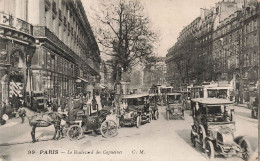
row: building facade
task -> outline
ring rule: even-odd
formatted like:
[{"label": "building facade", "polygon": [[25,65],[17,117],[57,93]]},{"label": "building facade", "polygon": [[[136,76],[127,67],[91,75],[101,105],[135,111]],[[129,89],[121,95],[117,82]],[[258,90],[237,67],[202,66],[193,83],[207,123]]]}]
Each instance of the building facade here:
[{"label": "building facade", "polygon": [[143,70],[142,82],[143,82],[142,86],[142,90],[148,92],[149,88],[153,85],[155,84],[166,85],[166,75],[167,71],[166,62],[165,64],[166,58],[164,57],[156,57],[156,60],[154,64],[150,65],[150,64],[145,66],[145,68]]},{"label": "building facade", "polygon": [[181,85],[185,84],[189,84],[195,79],[196,79],[195,69],[194,60],[197,59],[197,50],[196,46],[199,45],[195,42],[197,41],[196,35],[198,31],[200,22],[201,22],[201,17],[197,17],[196,19],[182,30],[178,38],[176,43],[173,47],[169,49],[167,54],[166,57],[167,75],[166,77],[167,83],[174,87],[177,91]]},{"label": "building facade", "polygon": [[36,93],[41,93],[46,99],[59,98],[65,95],[78,94],[90,90],[93,85],[98,82],[100,78],[99,71],[101,59],[97,44],[86,15],[82,4],[80,0],[0,0],[0,10],[1,62],[0,66],[1,80],[1,101],[7,102],[12,95],[16,95],[27,100],[27,96],[32,96]]},{"label": "building facade", "polygon": [[[191,38],[194,34],[185,32],[190,25],[184,28],[179,37],[185,37],[185,40],[178,38],[176,44],[168,51],[167,58],[167,71],[172,71],[168,73],[174,73],[178,72],[178,65],[180,70],[187,69],[186,64],[182,65],[177,63],[179,59],[179,52],[182,55],[190,55],[180,57],[185,60],[189,60],[188,57],[192,58],[192,64],[188,72],[195,73],[190,75],[191,81],[184,81],[189,77],[183,75],[175,76],[175,77],[181,77],[178,84],[187,83],[187,84],[194,83],[201,83],[205,81],[232,81],[236,82],[234,88],[235,89],[241,86],[245,87],[244,91],[248,90],[247,86],[251,85],[256,86],[259,73],[258,69],[259,65],[259,42],[258,37],[259,31],[257,28],[257,18],[258,14],[257,1],[253,0],[247,1],[230,1],[226,0],[218,3],[214,7],[209,10],[205,9],[201,9],[201,13],[198,24],[196,27],[194,39],[196,44],[192,48],[193,54],[187,50],[182,51],[180,46],[184,46],[189,44],[187,33]],[[169,82],[176,82],[171,74],[167,74],[170,76]]]}]

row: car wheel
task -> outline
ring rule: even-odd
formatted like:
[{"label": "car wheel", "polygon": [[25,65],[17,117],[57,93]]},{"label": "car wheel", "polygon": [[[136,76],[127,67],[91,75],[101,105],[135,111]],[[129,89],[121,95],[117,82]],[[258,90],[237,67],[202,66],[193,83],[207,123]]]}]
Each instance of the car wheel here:
[{"label": "car wheel", "polygon": [[148,116],[148,123],[150,123],[152,118],[150,113]]},{"label": "car wheel", "polygon": [[67,131],[67,136],[72,140],[77,140],[81,138],[83,133],[83,129],[78,125],[73,125],[69,127]]},{"label": "car wheel", "polygon": [[169,120],[169,111],[166,111],[166,120]]},{"label": "car wheel", "polygon": [[194,146],[192,147],[196,147],[196,143],[195,138],[192,132],[192,130],[190,136],[190,137],[192,145]]},{"label": "car wheel", "polygon": [[206,150],[205,148],[206,157],[210,160],[214,159],[215,155],[215,152],[214,147],[212,142],[208,140],[206,143]]},{"label": "car wheel", "polygon": [[158,120],[159,116],[159,114],[158,110],[156,110],[154,115],[154,119],[157,120]]},{"label": "car wheel", "polygon": [[141,124],[141,119],[139,115],[136,119],[136,127],[139,128]]},{"label": "car wheel", "polygon": [[249,151],[248,144],[245,140],[243,141],[242,141],[240,145],[242,152],[242,156],[243,160],[248,161],[249,159]]}]

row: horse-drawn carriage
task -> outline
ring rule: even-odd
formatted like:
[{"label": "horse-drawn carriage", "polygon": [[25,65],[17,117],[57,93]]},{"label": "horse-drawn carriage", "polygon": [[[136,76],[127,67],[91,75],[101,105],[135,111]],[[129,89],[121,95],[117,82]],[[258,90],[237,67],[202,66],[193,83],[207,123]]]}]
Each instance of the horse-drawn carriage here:
[{"label": "horse-drawn carriage", "polygon": [[124,97],[123,96],[123,100],[126,104],[126,106],[121,115],[120,120],[119,122],[120,126],[132,125],[136,125],[137,128],[143,123],[147,122],[150,123],[153,117],[151,108],[149,108],[148,99],[149,99],[149,95],[147,94],[135,94],[131,95],[128,95]]},{"label": "horse-drawn carriage", "polygon": [[197,98],[191,100],[191,106],[192,110],[193,122],[191,133],[191,141],[194,147],[198,144],[205,150],[206,155],[209,159],[213,159],[217,155],[221,155],[227,157],[235,156],[243,153],[240,146],[236,142],[234,137],[235,127],[235,118],[234,111],[228,107],[233,103],[227,100],[214,98]]},{"label": "horse-drawn carriage", "polygon": [[68,118],[66,121],[67,126],[69,126],[66,131],[67,131],[67,136],[72,140],[79,139],[82,137],[83,133],[91,132],[93,131],[97,134],[102,133],[100,134],[104,137],[113,137],[117,135],[117,130],[118,126],[116,122],[116,116],[111,114],[110,110],[108,109],[103,109],[99,110],[98,107],[96,112],[91,112],[91,107],[89,108],[84,108],[81,110],[73,110],[68,114]]}]

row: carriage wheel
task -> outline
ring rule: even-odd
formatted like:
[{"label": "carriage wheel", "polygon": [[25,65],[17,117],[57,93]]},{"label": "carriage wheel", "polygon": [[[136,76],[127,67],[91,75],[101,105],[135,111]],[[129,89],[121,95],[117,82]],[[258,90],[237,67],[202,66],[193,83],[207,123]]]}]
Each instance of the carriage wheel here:
[{"label": "carriage wheel", "polygon": [[248,144],[246,141],[244,141],[241,143],[241,147],[240,145],[242,152],[242,156],[243,160],[248,161],[249,157]]},{"label": "carriage wheel", "polygon": [[101,125],[100,129],[102,136],[107,138],[108,137],[113,137],[117,135],[118,134],[117,131],[118,128],[116,122],[112,120],[108,120],[104,121]]},{"label": "carriage wheel", "polygon": [[154,115],[154,119],[157,120],[159,118],[159,114],[158,110],[156,110]]},{"label": "carriage wheel", "polygon": [[196,147],[196,144],[195,137],[192,132],[192,130],[190,136],[190,137],[192,145],[194,146],[192,147]]},{"label": "carriage wheel", "polygon": [[139,128],[141,124],[141,119],[139,115],[136,119],[136,127]]},{"label": "carriage wheel", "polygon": [[67,136],[72,140],[76,140],[81,138],[83,133],[83,129],[78,125],[72,125],[72,127],[71,125],[67,131]]},{"label": "carriage wheel", "polygon": [[214,159],[215,155],[214,147],[212,142],[208,140],[206,144],[206,150],[205,148],[206,156],[207,158],[211,160],[212,159]]}]

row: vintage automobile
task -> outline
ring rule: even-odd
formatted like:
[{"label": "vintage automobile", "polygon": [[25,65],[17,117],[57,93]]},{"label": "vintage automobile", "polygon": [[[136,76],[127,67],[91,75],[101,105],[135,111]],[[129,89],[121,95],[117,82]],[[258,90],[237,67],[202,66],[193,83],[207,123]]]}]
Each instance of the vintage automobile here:
[{"label": "vintage automobile", "polygon": [[158,107],[157,102],[158,99],[157,94],[149,94],[149,107],[151,108],[152,112],[152,118],[155,120],[157,120],[159,117]]},{"label": "vintage automobile", "polygon": [[161,96],[161,105],[163,106],[167,105],[167,94],[174,92],[173,91],[173,87],[169,86],[160,86],[159,88]]},{"label": "vintage automobile", "polygon": [[166,119],[168,120],[172,118],[178,119],[179,118],[184,119],[184,110],[181,97],[181,93],[168,93],[166,99],[167,97],[167,102],[166,115]]},{"label": "vintage automobile", "polygon": [[146,122],[150,123],[152,119],[152,111],[150,107],[149,109],[148,98],[149,100],[149,95],[147,94],[134,94],[123,97],[123,99],[126,103],[126,107],[123,108],[123,111],[121,115],[119,123],[121,127],[124,126],[130,125],[131,126],[135,125],[138,129],[142,123],[146,123]]},{"label": "vintage automobile", "polygon": [[[85,133],[94,131],[95,133],[100,134],[100,132],[103,137],[113,137],[117,135],[117,132],[118,126],[115,120],[117,119],[108,119],[111,114],[112,113],[108,110],[104,109],[100,110],[97,107],[97,111],[92,113],[91,110],[84,110],[87,108],[83,108],[83,110],[78,109],[72,110],[68,115],[68,117],[66,121],[68,127],[66,131],[67,131],[67,136],[72,140],[76,140],[81,138],[84,132]],[[91,108],[92,107],[88,108],[91,109]]]},{"label": "vintage automobile", "polygon": [[217,155],[221,155],[225,157],[237,156],[241,154],[241,149],[239,145],[234,141],[235,121],[235,117],[234,110],[229,108],[232,103],[231,101],[222,99],[214,98],[196,98],[191,100],[192,115],[193,119],[193,123],[190,138],[191,136],[191,141],[194,147],[198,144],[205,150],[206,155],[209,159],[213,159]]}]

